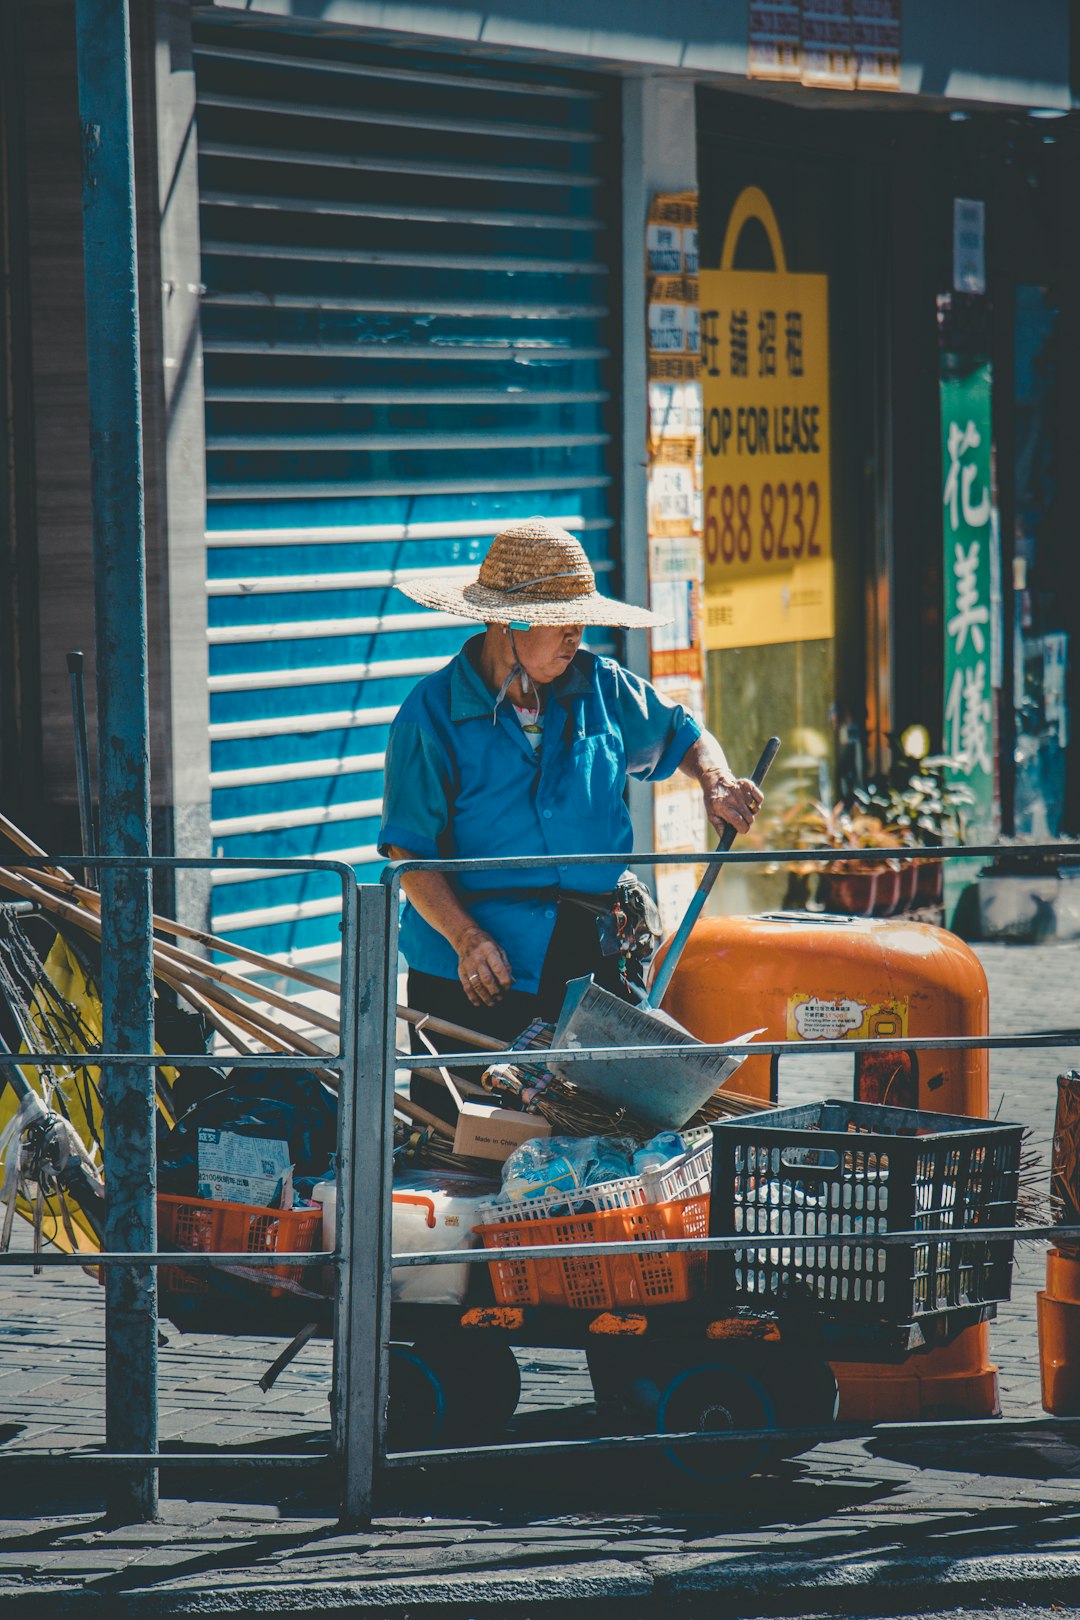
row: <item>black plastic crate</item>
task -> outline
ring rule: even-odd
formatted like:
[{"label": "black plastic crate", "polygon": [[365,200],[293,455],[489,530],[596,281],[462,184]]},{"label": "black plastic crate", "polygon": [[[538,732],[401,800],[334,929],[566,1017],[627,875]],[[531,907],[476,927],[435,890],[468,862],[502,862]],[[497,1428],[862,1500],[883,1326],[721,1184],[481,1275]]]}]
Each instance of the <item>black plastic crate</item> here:
[{"label": "black plastic crate", "polygon": [[[960,1116],[828,1099],[805,1107],[765,1111],[715,1124],[710,1229],[712,1236],[773,1235],[786,1241],[773,1247],[713,1254],[709,1285],[721,1296],[742,1303],[806,1303],[831,1320],[900,1324],[966,1306],[1008,1300],[1011,1288],[1013,1241],[980,1241],[977,1228],[1014,1226],[1023,1127]],[[840,1233],[870,1234],[902,1231],[927,1233],[926,1242],[885,1246],[843,1246],[823,1240]]]}]

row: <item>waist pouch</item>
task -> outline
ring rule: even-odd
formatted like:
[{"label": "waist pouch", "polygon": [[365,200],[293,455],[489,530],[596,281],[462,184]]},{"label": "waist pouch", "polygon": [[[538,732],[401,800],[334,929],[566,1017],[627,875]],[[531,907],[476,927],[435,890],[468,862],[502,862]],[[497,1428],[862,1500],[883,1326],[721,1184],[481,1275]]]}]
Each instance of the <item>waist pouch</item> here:
[{"label": "waist pouch", "polygon": [[646,969],[663,937],[660,915],[651,891],[636,875],[628,871],[621,878],[614,891],[603,893],[584,893],[552,885],[533,888],[493,889],[469,892],[468,902],[492,898],[554,903],[578,907],[594,916],[602,953],[605,957],[620,956],[620,974],[628,985],[643,988]]}]

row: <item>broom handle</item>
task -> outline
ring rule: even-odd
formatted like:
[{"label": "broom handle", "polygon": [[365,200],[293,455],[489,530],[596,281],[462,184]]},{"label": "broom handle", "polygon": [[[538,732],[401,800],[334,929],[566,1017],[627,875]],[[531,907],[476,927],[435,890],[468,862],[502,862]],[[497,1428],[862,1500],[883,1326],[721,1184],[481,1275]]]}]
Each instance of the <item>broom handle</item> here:
[{"label": "broom handle", "polygon": [[[154,914],[153,925],[157,930],[177,938],[186,938],[258,968],[339,996],[339,986],[329,979],[237,945],[233,942],[178,923],[171,919]],[[35,884],[55,890],[74,904],[81,904],[96,913],[100,905],[100,893],[96,890],[80,884],[63,867],[51,866],[44,871],[38,870],[31,875]],[[505,1043],[448,1021],[398,1005],[397,1015],[413,1025],[424,1020],[433,1032],[447,1035],[482,1050],[505,1051]],[[45,852],[7,817],[0,815],[0,831],[27,854],[44,857]],[[283,1002],[254,987],[245,987],[238,976],[221,980],[280,1007]],[[329,1017],[321,1018],[305,1009],[313,1022],[333,1033],[338,1033],[337,1021]],[[200,970],[209,976],[221,977],[223,971],[203,962]]]},{"label": "broom handle", "polygon": [[[177,938],[183,938],[262,969],[317,989],[339,993],[339,987],[326,977],[280,961],[164,916],[153,914],[153,927]],[[52,879],[51,885],[71,900],[97,909],[100,905],[100,893],[95,889],[77,883],[73,875],[62,867],[54,864],[45,869]],[[7,817],[0,814],[0,832],[25,853],[32,856],[48,858],[45,851]],[[44,882],[43,873],[34,872],[35,879]]]},{"label": "broom handle", "polygon": [[[84,658],[82,651],[68,651],[67,664],[70,679],[74,734],[76,778],[82,851],[83,855],[94,856],[96,851],[90,770],[83,666]],[[92,877],[88,868],[83,869],[83,881],[88,884]]]},{"label": "broom handle", "polygon": [[[50,859],[43,849],[4,815],[0,814],[0,832],[25,853],[36,858]],[[74,888],[80,887],[73,876],[66,868],[54,864],[45,868],[48,872]]]},{"label": "broom handle", "polygon": [[[729,825],[721,837],[717,849],[711,857],[693,897],[648,991],[645,1004],[648,1009],[655,1009],[660,1005],[694,926],[715,883],[723,862],[721,858],[731,847],[736,836],[736,829]],[[752,781],[760,787],[780,747],[780,739],[774,735],[767,743],[752,774]]]},{"label": "broom handle", "polygon": [[[234,1029],[227,1028],[216,1016],[209,1020],[235,1044],[235,1026],[243,1027],[248,1034],[255,1033],[251,1020],[274,1033],[286,1034],[290,1044],[279,1049],[292,1051],[297,1046],[309,1056],[319,1056],[321,1049],[282,1029],[259,1013],[257,1007],[241,1003],[217,990],[220,983],[238,989],[263,1003],[291,1013],[301,1012],[311,1022],[333,1034],[340,1034],[338,1020],[263,988],[257,989],[240,977],[156,939],[153,944],[155,972],[180,988],[207,1017],[209,1008],[228,1009]],[[71,884],[37,871],[33,881],[22,873],[0,868],[0,888],[7,888],[80,927],[94,937],[101,937],[98,910],[80,907],[61,897],[71,892]],[[501,1053],[507,1050],[503,1042],[442,1019],[400,1006],[397,1013],[411,1024],[421,1024],[478,1049]],[[76,890],[82,893],[98,898],[96,891]],[[251,1047],[239,1046],[237,1050],[250,1051]]]}]

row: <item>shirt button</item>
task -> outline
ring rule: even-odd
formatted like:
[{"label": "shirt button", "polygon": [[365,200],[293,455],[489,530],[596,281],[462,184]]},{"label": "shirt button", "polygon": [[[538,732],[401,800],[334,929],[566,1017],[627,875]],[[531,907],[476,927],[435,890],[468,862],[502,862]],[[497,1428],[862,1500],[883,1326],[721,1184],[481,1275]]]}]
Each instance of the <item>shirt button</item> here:
[{"label": "shirt button", "polygon": [[551,809],[543,809],[543,815],[544,819],[551,819],[552,815]]},{"label": "shirt button", "polygon": [[545,917],[548,919],[553,919],[556,915],[555,910],[550,908],[545,911]]}]

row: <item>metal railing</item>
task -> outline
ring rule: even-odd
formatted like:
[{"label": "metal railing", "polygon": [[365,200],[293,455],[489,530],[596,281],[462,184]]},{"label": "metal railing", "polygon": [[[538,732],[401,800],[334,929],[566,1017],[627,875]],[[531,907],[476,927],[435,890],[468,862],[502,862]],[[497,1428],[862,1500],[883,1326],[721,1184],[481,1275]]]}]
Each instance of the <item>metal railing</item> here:
[{"label": "metal railing", "polygon": [[[396,964],[401,882],[411,871],[438,871],[449,877],[478,871],[507,873],[557,865],[560,871],[619,864],[650,868],[659,864],[701,866],[708,862],[774,866],[865,862],[884,865],[898,861],[989,860],[1004,854],[1077,858],[1077,847],[1068,843],[1020,847],[985,845],[909,849],[715,852],[708,854],[561,855],[539,860],[535,855],[497,859],[400,861],[387,867],[382,877],[389,896],[387,965]],[[588,1452],[707,1444],[736,1445],[747,1440],[807,1440],[866,1435],[887,1427],[909,1433],[927,1426],[922,1423],[833,1425],[827,1428],[740,1431],[723,1434],[604,1435],[580,1440],[446,1447],[406,1453],[387,1450],[385,1416],[376,1439],[376,1470],[455,1463],[471,1457],[547,1457]],[[1054,1046],[1080,1048],[1080,1028],[998,1036],[890,1036],[878,1039],[796,1040],[679,1044],[664,1042],[665,1060],[684,1052],[702,1058],[712,1055],[782,1056],[964,1050]],[[597,1256],[722,1252],[775,1249],[777,1235],[531,1244],[512,1252],[531,1261]],[[657,1056],[657,1047],[625,1045],[615,1049],[579,1046],[547,1049],[531,1055],[561,1066],[584,1060],[619,1061]],[[445,1264],[483,1265],[493,1261],[492,1250],[436,1251],[391,1256],[395,1268]],[[893,1247],[926,1242],[928,1234],[910,1231],[884,1234],[829,1233],[828,1243],[840,1248]],[[1050,1225],[977,1229],[980,1240],[1080,1238],[1080,1227]],[[431,1055],[398,1056],[392,1021],[386,1028],[383,1053],[384,1085],[392,1090],[396,1071],[430,1066]],[[492,1063],[491,1051],[439,1051],[438,1063],[445,1068],[484,1068]],[[390,1190],[384,1185],[381,1207],[385,1222]],[[380,1390],[379,1413],[386,1410],[383,1385]],[[974,1425],[958,1421],[952,1427],[967,1429]],[[788,1235],[787,1245],[798,1248],[798,1240]]]},{"label": "metal railing", "polygon": [[[67,866],[148,868],[152,870],[249,869],[334,874],[341,884],[341,1010],[338,1048],[313,1058],[296,1053],[240,1053],[227,1057],[230,1069],[302,1068],[313,1063],[338,1075],[338,1172],[345,1194],[343,1210],[351,1210],[353,1185],[381,1188],[384,1180],[382,1087],[358,1084],[363,1046],[360,1036],[363,1010],[367,1030],[382,1026],[378,1002],[387,987],[383,959],[371,956],[371,937],[385,938],[373,920],[366,942],[360,928],[358,890],[353,869],[337,861],[237,858],[233,859],[65,857],[31,859],[20,855],[17,865],[24,872]],[[308,1468],[330,1461],[341,1470],[341,1504],[359,1515],[369,1510],[371,1495],[370,1455],[375,1424],[371,1367],[378,1360],[383,1321],[367,1304],[377,1292],[382,1255],[364,1240],[353,1249],[354,1221],[340,1220],[335,1250],[236,1254],[184,1252],[184,1268],[333,1265],[336,1274],[332,1442],[324,1454],[254,1453],[253,1458],[268,1465]],[[0,1072],[22,1068],[85,1067],[205,1067],[208,1052],[113,1053],[53,1051],[0,1052]],[[68,1462],[74,1455],[107,1468],[236,1467],[249,1461],[242,1454],[80,1451],[5,1452],[5,1465]],[[176,1251],[82,1252],[0,1252],[0,1267],[31,1265],[49,1270],[86,1264],[143,1269],[149,1287],[158,1266],[176,1264]],[[126,1400],[139,1406],[156,1434],[157,1386],[154,1382],[126,1390]],[[123,1351],[124,1322],[115,1327],[106,1317],[105,1358]],[[368,912],[385,912],[384,892],[376,884],[367,887]],[[373,1077],[377,1069],[369,1036],[366,1074]],[[156,1163],[145,1167],[156,1183]],[[367,1000],[360,1005],[361,976]]]},{"label": "metal railing", "polygon": [[[323,1454],[244,1452],[120,1453],[114,1451],[4,1452],[4,1462],[67,1462],[74,1456],[108,1468],[319,1466],[329,1462],[336,1470],[342,1519],[361,1522],[373,1512],[380,1472],[468,1458],[573,1455],[586,1451],[736,1443],[744,1439],[798,1440],[877,1432],[882,1424],[713,1434],[610,1435],[581,1440],[394,1451],[387,1448],[391,1267],[489,1264],[492,1255],[484,1249],[392,1254],[392,1127],[397,1073],[431,1065],[430,1054],[403,1056],[396,1049],[396,999],[400,882],[411,871],[437,871],[447,874],[536,870],[536,856],[470,861],[415,860],[388,866],[381,883],[357,885],[352,869],[336,861],[152,858],[145,860],[67,857],[64,864],[189,869],[212,866],[334,873],[342,888],[341,1020],[339,1046],[314,1061],[339,1075],[337,1244],[334,1250],[258,1254],[184,1253],[183,1266],[333,1265],[336,1277],[331,1447]],[[1080,1028],[994,1036],[889,1036],[881,1039],[793,1040],[664,1046],[664,1054],[811,1055],[1080,1046]],[[700,865],[711,859],[746,864],[947,859],[984,860],[1011,851],[994,845],[934,850],[730,851],[721,856],[656,854],[630,856],[633,866]],[[532,1246],[527,1258],[764,1249],[776,1246],[776,1235]],[[204,1066],[207,1053],[92,1053],[94,1065]],[[544,1061],[615,1060],[656,1055],[655,1047],[583,1048],[547,1050]],[[86,1064],[86,1051],[0,1053],[0,1069]],[[1080,1238],[1080,1226],[977,1228],[980,1240]],[[0,1253],[0,1267],[34,1265],[50,1270],[87,1263],[86,1253]],[[886,1234],[829,1234],[829,1243],[843,1247],[888,1246],[925,1242],[927,1233],[895,1232]],[[94,1265],[146,1268],[177,1264],[176,1251],[93,1254]],[[230,1056],[230,1068],[296,1068],[312,1061],[294,1053]],[[488,1066],[492,1052],[469,1051],[439,1053],[439,1063],[456,1069]],[[548,863],[567,869],[628,863],[623,855],[561,856]],[[1075,856],[1075,845],[1024,846],[1023,854]],[[127,1398],[156,1407],[157,1388],[129,1390]],[[19,859],[24,871],[56,865],[57,861]],[[921,1424],[886,1425],[909,1433]]]}]

